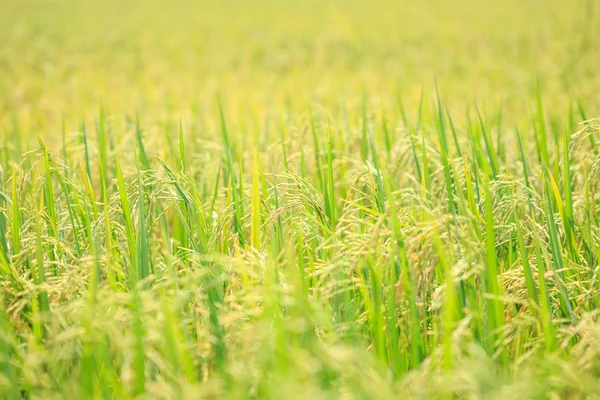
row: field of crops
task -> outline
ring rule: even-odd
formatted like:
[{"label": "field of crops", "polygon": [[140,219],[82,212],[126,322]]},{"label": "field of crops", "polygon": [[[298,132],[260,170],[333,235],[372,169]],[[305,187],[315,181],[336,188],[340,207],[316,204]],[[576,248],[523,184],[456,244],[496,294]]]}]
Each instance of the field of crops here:
[{"label": "field of crops", "polygon": [[224,0],[220,1],[164,0],[0,0],[0,399],[261,399],[600,398],[600,118],[600,4],[595,0],[371,0]]}]

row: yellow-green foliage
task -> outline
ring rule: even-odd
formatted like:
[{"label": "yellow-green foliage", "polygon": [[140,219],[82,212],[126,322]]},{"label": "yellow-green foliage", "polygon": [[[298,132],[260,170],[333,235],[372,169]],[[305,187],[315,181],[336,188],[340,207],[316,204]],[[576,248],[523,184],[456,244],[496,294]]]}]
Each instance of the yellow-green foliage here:
[{"label": "yellow-green foliage", "polygon": [[242,0],[32,1],[0,0],[0,399],[257,398],[578,398],[600,395],[600,326],[598,320],[600,243],[600,96],[600,6],[596,0],[252,1]]}]

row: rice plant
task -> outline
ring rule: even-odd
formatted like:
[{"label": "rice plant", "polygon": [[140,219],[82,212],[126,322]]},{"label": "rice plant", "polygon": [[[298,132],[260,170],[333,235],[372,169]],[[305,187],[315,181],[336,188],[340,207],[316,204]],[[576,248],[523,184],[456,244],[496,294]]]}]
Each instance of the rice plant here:
[{"label": "rice plant", "polygon": [[0,397],[8,399],[375,398],[594,398],[600,395],[600,325],[598,321],[600,238],[600,154],[598,9],[595,0],[502,2],[459,0],[444,2],[275,1],[174,2],[81,2],[33,3],[0,0],[0,165]]}]

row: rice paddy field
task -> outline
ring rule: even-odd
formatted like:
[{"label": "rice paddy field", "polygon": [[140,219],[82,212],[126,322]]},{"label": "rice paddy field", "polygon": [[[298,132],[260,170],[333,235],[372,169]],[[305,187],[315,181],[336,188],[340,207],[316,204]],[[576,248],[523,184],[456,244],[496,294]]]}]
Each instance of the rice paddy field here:
[{"label": "rice paddy field", "polygon": [[0,399],[456,399],[600,399],[600,10],[597,0],[434,0],[412,1],[305,0],[141,1],[0,0]]}]

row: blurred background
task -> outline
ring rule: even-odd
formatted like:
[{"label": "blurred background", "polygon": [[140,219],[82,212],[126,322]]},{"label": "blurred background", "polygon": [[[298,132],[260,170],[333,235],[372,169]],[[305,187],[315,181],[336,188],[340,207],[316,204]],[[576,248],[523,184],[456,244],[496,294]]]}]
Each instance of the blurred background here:
[{"label": "blurred background", "polygon": [[600,83],[596,70],[600,64],[598,33],[599,12],[595,0],[515,0],[331,1],[243,0],[205,1],[104,1],[0,0],[0,127],[16,120],[39,128],[60,126],[61,120],[95,114],[102,103],[107,109],[141,113],[148,117],[168,113],[184,114],[190,110],[213,108],[217,92],[232,109],[252,105],[257,108],[285,104],[293,110],[313,103],[334,108],[342,102],[359,102],[364,95],[374,104],[393,106],[398,95],[407,100],[408,108],[415,108],[420,92],[433,93],[436,79],[447,105],[461,110],[475,102],[495,108],[502,104],[518,114],[528,114],[538,81],[545,102],[565,106],[578,99],[586,99],[592,111],[597,112]]}]

